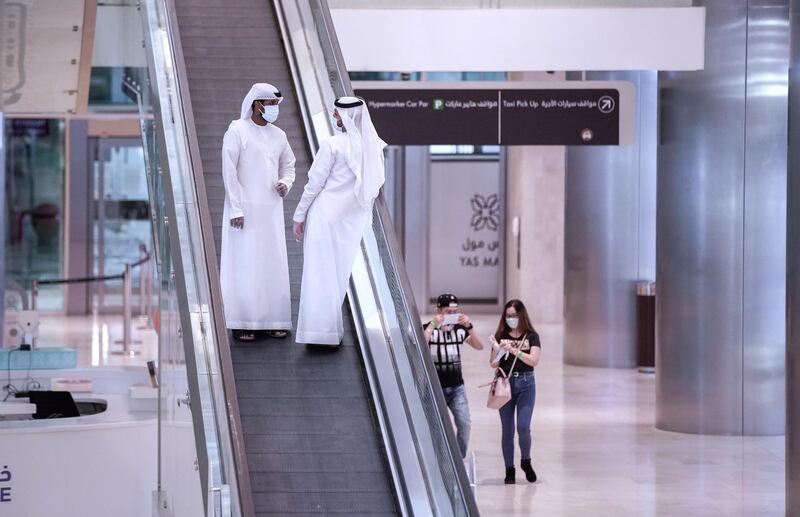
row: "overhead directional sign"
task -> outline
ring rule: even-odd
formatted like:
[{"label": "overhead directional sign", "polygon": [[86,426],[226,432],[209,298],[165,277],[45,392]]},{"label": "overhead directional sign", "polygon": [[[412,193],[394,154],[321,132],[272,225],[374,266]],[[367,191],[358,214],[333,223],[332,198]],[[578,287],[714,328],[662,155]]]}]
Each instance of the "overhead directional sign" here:
[{"label": "overhead directional sign", "polygon": [[[486,88],[487,82],[481,83],[482,88],[429,88],[433,83],[401,83],[403,88],[374,87],[379,83],[355,84],[355,93],[366,100],[376,129],[386,142],[393,145],[469,144],[476,145],[617,145],[627,142],[625,126],[631,125],[629,119],[633,112],[632,101],[629,108],[623,101],[632,96],[633,87],[623,88],[595,82],[588,89],[585,82],[571,81],[557,84],[550,82],[537,83],[537,88]],[[510,83],[498,83],[503,87]]]},{"label": "overhead directional sign", "polygon": [[392,145],[458,144],[496,144],[498,140],[498,91],[484,90],[356,90],[355,93],[366,100],[370,111],[370,115],[378,132],[385,141]]},{"label": "overhead directional sign", "polygon": [[502,100],[499,116],[501,132],[499,141],[500,145],[619,145],[619,113],[617,109],[619,92],[615,90],[562,90],[504,90],[500,92]]}]

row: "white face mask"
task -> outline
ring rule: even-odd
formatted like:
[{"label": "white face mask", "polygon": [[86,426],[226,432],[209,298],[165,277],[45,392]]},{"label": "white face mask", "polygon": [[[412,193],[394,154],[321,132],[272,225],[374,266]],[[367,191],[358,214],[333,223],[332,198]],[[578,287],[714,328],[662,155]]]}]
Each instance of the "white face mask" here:
[{"label": "white face mask", "polygon": [[263,119],[270,123],[274,123],[277,119],[279,114],[279,109],[278,105],[264,105],[261,114]]},{"label": "white face mask", "polygon": [[510,329],[516,329],[519,323],[519,318],[517,317],[507,317],[506,319],[506,323]]}]

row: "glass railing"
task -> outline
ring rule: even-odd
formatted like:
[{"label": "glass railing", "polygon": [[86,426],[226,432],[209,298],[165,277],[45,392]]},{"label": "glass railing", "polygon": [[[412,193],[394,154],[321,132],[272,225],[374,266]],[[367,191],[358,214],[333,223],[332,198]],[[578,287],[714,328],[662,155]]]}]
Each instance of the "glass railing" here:
[{"label": "glass railing", "polygon": [[[163,329],[160,338],[177,362],[183,363],[188,381],[189,392],[164,400],[167,405],[189,407],[194,435],[201,492],[206,515],[223,516],[243,516],[241,488],[249,492],[247,475],[240,475],[243,452],[236,449],[239,417],[236,396],[227,396],[233,383],[227,340],[218,299],[211,293],[219,293],[216,265],[210,255],[214,251],[209,222],[205,218],[208,213],[205,199],[198,195],[190,143],[194,130],[186,125],[183,94],[185,85],[181,85],[179,71],[182,63],[177,62],[171,12],[165,0],[143,0],[141,4],[150,75],[151,98],[156,127],[144,127],[149,168],[153,171],[151,201],[154,205],[159,250],[169,272],[165,305],[162,309],[174,328]],[[178,500],[174,503],[191,509],[191,501]]]},{"label": "glass railing", "polygon": [[157,491],[157,504],[162,514],[177,517],[190,517],[204,514],[204,493],[209,493],[210,487],[201,487],[197,449],[192,415],[186,402],[188,394],[188,380],[183,336],[178,334],[181,327],[175,271],[170,252],[167,209],[158,141],[158,122],[153,118],[149,76],[145,73],[135,77],[126,77],[123,86],[135,101],[139,115],[140,131],[144,153],[145,171],[150,210],[158,284],[157,294],[158,304],[152,320],[158,335],[158,360],[157,367],[158,389]]}]

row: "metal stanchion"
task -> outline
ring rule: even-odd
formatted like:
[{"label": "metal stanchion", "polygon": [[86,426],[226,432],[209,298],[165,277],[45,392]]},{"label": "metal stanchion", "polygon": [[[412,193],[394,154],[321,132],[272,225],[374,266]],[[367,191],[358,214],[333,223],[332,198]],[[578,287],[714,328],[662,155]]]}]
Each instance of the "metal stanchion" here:
[{"label": "metal stanchion", "polygon": [[132,269],[130,264],[126,264],[123,279],[123,351],[127,351],[132,341],[131,332],[132,306]]},{"label": "metal stanchion", "polygon": [[[131,349],[132,344],[142,344],[141,340],[134,340],[132,336],[133,302],[133,270],[136,266],[141,268],[138,288],[139,292],[139,304],[138,315],[141,321],[139,329],[147,329],[154,317],[152,302],[153,288],[153,257],[147,250],[146,246],[140,245],[141,256],[138,262],[126,264],[124,272],[120,275],[104,275],[93,277],[61,279],[31,280],[31,310],[36,312],[38,305],[39,289],[41,285],[51,285],[89,283],[98,283],[102,287],[106,281],[116,281],[122,279],[123,283],[123,338],[114,342],[122,345],[121,349],[111,352],[117,355],[136,355],[141,352]],[[31,345],[35,345],[35,336],[32,340]]]},{"label": "metal stanchion", "polygon": [[154,261],[152,253],[146,263],[147,270],[146,281],[146,297],[147,309],[146,314],[148,322],[154,324],[153,295],[154,271],[155,273]]},{"label": "metal stanchion", "polygon": [[38,280],[32,280],[31,295],[31,310],[37,310],[38,288]]},{"label": "metal stanchion", "polygon": [[145,248],[143,247],[145,256],[140,268],[139,291],[140,303],[140,320],[137,328],[141,330],[150,328],[152,320],[152,267],[152,256],[148,256]]},{"label": "metal stanchion", "polygon": [[[130,347],[134,342],[132,338],[132,268],[130,264],[126,264],[123,276],[123,339],[116,342],[122,344],[122,350],[112,352],[118,355],[135,355],[139,353]],[[135,342],[140,344],[140,341]]]},{"label": "metal stanchion", "polygon": [[469,469],[469,480],[476,503],[478,498],[477,491],[477,462],[474,450],[471,454]]},{"label": "metal stanchion", "polygon": [[141,317],[146,316],[145,299],[145,279],[147,259],[147,252],[145,247],[141,244],[140,249],[140,260],[145,261],[140,264],[139,285],[139,311],[138,316]]},{"label": "metal stanchion", "polygon": [[[38,299],[38,293],[39,285],[36,279],[32,280],[31,293],[31,302],[30,306],[32,311],[37,311]],[[35,348],[37,339],[35,335],[31,339],[31,348]]]}]

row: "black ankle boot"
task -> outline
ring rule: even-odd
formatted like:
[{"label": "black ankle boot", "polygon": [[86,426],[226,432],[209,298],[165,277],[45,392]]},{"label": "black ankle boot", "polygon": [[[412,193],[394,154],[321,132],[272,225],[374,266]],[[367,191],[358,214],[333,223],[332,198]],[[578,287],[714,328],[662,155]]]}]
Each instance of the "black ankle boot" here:
[{"label": "black ankle boot", "polygon": [[505,484],[515,484],[515,468],[513,467],[507,467],[506,470],[505,478],[504,480]]},{"label": "black ankle boot", "polygon": [[525,472],[526,478],[528,482],[533,483],[537,481],[537,476],[531,465],[531,459],[526,459],[521,461],[521,469]]}]

